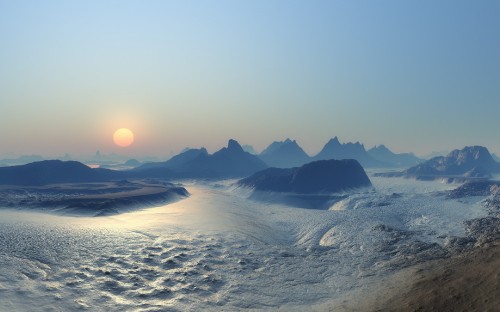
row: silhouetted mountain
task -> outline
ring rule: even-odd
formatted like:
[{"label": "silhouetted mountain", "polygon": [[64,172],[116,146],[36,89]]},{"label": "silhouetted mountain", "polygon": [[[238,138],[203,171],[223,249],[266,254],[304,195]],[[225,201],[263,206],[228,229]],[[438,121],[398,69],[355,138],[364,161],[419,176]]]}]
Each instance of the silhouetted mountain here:
[{"label": "silhouetted mountain", "polygon": [[390,151],[387,147],[383,145],[379,145],[372,148],[367,151],[370,156],[377,160],[391,165],[397,167],[408,167],[416,165],[424,160],[418,158],[414,154],[410,153],[403,153],[397,154]]},{"label": "silhouetted mountain", "polygon": [[296,142],[295,140],[285,139],[287,140],[278,142],[276,141],[269,145],[259,156],[266,164],[273,167],[282,168],[286,168],[297,167],[302,165],[311,161],[311,159],[304,151]]},{"label": "silhouetted mountain", "polygon": [[189,162],[201,155],[208,155],[207,149],[203,148],[198,149],[187,149],[183,150],[179,155],[174,156],[168,160],[163,162],[153,162],[144,164],[136,169],[141,170],[155,168],[166,168],[170,169],[177,170],[184,165]]},{"label": "silhouetted mountain", "polygon": [[249,177],[239,181],[238,185],[253,188],[258,191],[281,192],[304,194],[310,194],[333,193],[355,188],[371,186],[371,183],[363,168],[356,160],[350,159],[345,159],[341,160],[329,160],[315,161],[302,166],[303,167],[285,169],[277,168],[270,168],[260,171]]},{"label": "silhouetted mountain", "polygon": [[347,143],[341,144],[336,136],[335,138],[329,140],[323,148],[317,155],[313,157],[314,160],[341,159],[354,159],[358,161],[362,166],[367,167],[385,167],[388,165],[381,161],[375,159],[370,156],[366,151],[363,145],[359,142],[353,143]]},{"label": "silhouetted mountain", "polygon": [[81,163],[76,161],[46,160],[45,161],[35,162],[29,164],[0,168],[0,184],[19,185],[39,185],[57,183],[92,182],[115,179],[123,177],[125,173],[106,169],[92,169]]},{"label": "silhouetted mountain", "polygon": [[247,176],[265,168],[268,166],[260,159],[256,156],[244,151],[238,142],[232,139],[228,141],[228,146],[210,155],[202,153],[195,158],[179,167],[175,169],[184,177],[195,178],[226,178]]},{"label": "silhouetted mountain", "polygon": [[455,150],[451,152],[446,156],[441,156],[433,158],[425,162],[404,171],[405,175],[420,176],[450,176],[479,177],[489,177],[493,173],[500,172],[500,165],[494,161],[487,148],[479,146],[473,146],[471,147],[466,147],[461,150]]},{"label": "silhouetted mountain", "polygon": [[225,178],[240,177],[249,175],[268,167],[265,163],[256,156],[244,151],[237,141],[233,140],[229,140],[228,145],[210,156],[205,148],[197,149],[191,149],[173,157],[166,162],[145,164],[133,170],[134,174],[138,176],[145,177],[149,176],[153,177],[180,178]]}]

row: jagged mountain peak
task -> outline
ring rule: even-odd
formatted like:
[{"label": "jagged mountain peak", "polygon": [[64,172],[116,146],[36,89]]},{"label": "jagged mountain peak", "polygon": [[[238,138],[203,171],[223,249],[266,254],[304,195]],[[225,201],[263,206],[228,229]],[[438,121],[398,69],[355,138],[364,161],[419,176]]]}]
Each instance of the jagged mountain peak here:
[{"label": "jagged mountain peak", "polygon": [[233,139],[229,139],[227,147],[228,150],[233,151],[244,152],[243,148],[241,146],[237,141]]},{"label": "jagged mountain peak", "polygon": [[334,136],[336,137],[330,139],[326,144],[327,145],[341,145],[341,144],[337,136]]}]

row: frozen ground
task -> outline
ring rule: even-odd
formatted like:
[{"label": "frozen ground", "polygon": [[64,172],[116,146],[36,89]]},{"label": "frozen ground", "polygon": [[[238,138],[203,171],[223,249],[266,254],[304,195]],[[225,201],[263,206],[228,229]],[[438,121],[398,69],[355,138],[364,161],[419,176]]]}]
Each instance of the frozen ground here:
[{"label": "frozen ground", "polygon": [[481,203],[482,198],[450,199],[436,193],[457,186],[431,182],[371,177],[375,190],[357,193],[325,210],[302,209],[248,200],[243,191],[233,189],[228,182],[209,184],[185,184],[192,197],[166,206],[113,216],[96,218],[68,217],[0,209],[0,311],[62,311],[75,310],[142,311],[188,311],[205,310],[232,311],[249,308],[259,310],[303,310],[310,306],[341,298],[353,299],[349,294],[374,283],[390,272],[417,262],[447,255],[446,243],[450,237],[465,235],[462,221],[486,215],[486,210]]}]

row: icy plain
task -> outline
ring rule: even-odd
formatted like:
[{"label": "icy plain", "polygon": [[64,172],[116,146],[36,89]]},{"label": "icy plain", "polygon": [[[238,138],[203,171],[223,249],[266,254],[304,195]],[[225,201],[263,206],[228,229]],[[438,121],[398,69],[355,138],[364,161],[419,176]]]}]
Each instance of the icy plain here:
[{"label": "icy plain", "polygon": [[216,183],[191,182],[183,184],[191,194],[189,198],[169,205],[106,217],[73,217],[0,209],[0,311],[181,311],[294,310],[321,309],[322,304],[336,300],[353,300],[352,294],[376,284],[382,277],[408,265],[447,255],[446,242],[452,237],[465,236],[463,221],[487,215],[480,197],[449,199],[441,192],[457,187],[453,185],[394,178],[377,178],[370,175],[374,188],[353,193],[327,210],[304,209],[252,201],[244,191],[234,188],[229,180]]}]

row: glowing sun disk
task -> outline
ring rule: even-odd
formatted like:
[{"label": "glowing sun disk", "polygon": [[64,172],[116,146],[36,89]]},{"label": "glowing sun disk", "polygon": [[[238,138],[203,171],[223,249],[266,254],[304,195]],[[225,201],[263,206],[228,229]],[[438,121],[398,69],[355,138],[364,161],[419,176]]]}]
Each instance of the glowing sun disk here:
[{"label": "glowing sun disk", "polygon": [[115,144],[121,147],[125,147],[129,146],[133,143],[134,139],[134,135],[132,131],[126,128],[122,128],[115,131],[113,136],[113,140]]}]

